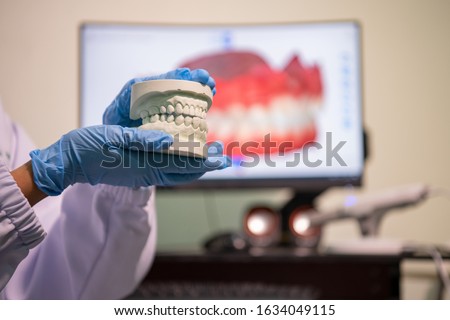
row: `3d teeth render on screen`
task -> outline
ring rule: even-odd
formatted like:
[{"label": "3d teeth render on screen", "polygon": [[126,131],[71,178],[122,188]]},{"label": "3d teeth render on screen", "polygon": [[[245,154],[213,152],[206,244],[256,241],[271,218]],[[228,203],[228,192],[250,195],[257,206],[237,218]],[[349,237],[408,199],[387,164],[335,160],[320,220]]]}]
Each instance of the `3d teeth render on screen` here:
[{"label": "3d teeth render on screen", "polygon": [[[299,54],[293,54],[285,64],[275,66],[257,51],[245,50],[226,50],[195,56],[178,66],[193,69],[206,69],[214,77],[216,85],[219,89],[214,97],[214,106],[208,115],[208,125],[215,130],[208,135],[211,141],[222,140],[230,157],[238,157],[245,156],[248,151],[262,155],[266,153],[281,154],[301,149],[307,143],[316,141],[318,136],[318,115],[322,107],[325,95],[324,80],[324,66],[314,61],[302,61]],[[243,148],[233,148],[228,145],[237,143],[241,146],[250,141],[254,144],[250,150]],[[273,145],[267,149],[264,142],[268,134]]]},{"label": "3d teeth render on screen", "polygon": [[208,129],[206,119],[206,115],[212,103],[213,95],[211,89],[207,86],[194,81],[178,80],[151,80],[134,84],[132,88],[130,110],[130,118],[134,120],[142,119],[143,123],[139,128],[146,130],[160,130],[166,132],[174,137],[174,143],[170,148],[168,152],[178,154],[206,158],[207,156],[207,150],[205,146]]}]

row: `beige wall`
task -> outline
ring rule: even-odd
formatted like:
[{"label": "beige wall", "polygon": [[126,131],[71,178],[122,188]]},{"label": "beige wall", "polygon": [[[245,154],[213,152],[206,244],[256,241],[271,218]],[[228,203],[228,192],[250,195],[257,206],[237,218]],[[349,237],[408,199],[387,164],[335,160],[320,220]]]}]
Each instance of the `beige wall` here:
[{"label": "beige wall", "polygon": [[[366,170],[365,187],[369,191],[417,181],[450,188],[450,125],[450,0],[405,0],[401,1],[375,0],[371,1],[351,0],[304,1],[298,0],[263,1],[259,0],[196,1],[108,0],[27,0],[0,0],[0,96],[7,111],[27,129],[39,146],[44,147],[78,125],[78,26],[83,21],[214,23],[310,21],[333,19],[358,19],[363,26],[365,121],[371,137],[371,157]],[[199,231],[209,228],[204,221],[207,208],[215,203],[219,205],[216,219],[210,225],[217,229],[238,225],[242,210],[252,201],[258,201],[268,194],[248,193],[248,197],[231,193],[223,195],[217,193],[213,195],[214,201],[198,196],[202,207],[190,216],[180,216],[173,212],[191,198],[179,198],[177,204],[169,194],[161,195],[159,202],[161,228],[168,227],[159,238],[164,243],[176,243],[176,234],[182,239],[200,238]],[[382,226],[382,236],[428,243],[450,243],[450,200],[436,197],[415,208],[402,211],[387,217]],[[350,221],[327,226],[324,241],[328,243],[343,239],[357,237],[357,228]],[[186,233],[176,226],[181,221],[192,221],[193,216],[199,224]],[[271,202],[280,203],[287,197],[285,193],[279,192],[269,198]],[[408,286],[413,298],[416,293],[414,285]]]}]

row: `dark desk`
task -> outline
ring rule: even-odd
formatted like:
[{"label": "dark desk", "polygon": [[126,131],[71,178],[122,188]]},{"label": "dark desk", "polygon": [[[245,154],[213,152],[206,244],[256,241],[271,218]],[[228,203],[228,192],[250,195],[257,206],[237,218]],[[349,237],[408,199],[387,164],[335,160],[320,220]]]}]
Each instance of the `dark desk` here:
[{"label": "dark desk", "polygon": [[306,255],[290,250],[264,252],[259,255],[244,253],[213,254],[159,253],[156,257],[152,268],[136,292],[128,298],[134,299],[400,299],[400,267],[401,257],[395,256],[326,255],[318,254]]}]

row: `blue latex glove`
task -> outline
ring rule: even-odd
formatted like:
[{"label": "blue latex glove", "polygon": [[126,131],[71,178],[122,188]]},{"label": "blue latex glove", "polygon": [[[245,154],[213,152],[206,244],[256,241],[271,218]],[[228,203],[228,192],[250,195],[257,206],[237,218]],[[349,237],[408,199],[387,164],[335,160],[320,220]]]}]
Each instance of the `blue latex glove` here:
[{"label": "blue latex glove", "polygon": [[168,148],[174,142],[172,137],[160,131],[152,130],[139,130],[135,128],[127,128],[116,125],[101,125],[74,130],[62,136],[60,140],[45,149],[30,152],[32,163],[34,181],[40,190],[49,195],[58,195],[67,187],[75,183],[87,183],[94,185],[101,183],[119,186],[137,187],[155,185],[175,185],[192,181],[198,179],[206,172],[224,168],[230,166],[230,159],[223,155],[223,147],[218,144],[208,150],[209,158],[205,159],[166,154],[157,152]]},{"label": "blue latex glove", "polygon": [[180,68],[160,75],[133,79],[127,82],[112,103],[108,106],[103,115],[103,124],[109,124],[120,125],[126,127],[137,127],[142,125],[142,120],[132,120],[129,118],[131,94],[131,88],[133,84],[145,81],[152,80],[168,79],[183,80],[195,81],[209,86],[214,94],[216,92],[214,80],[205,69],[196,69],[191,71],[189,68]]}]

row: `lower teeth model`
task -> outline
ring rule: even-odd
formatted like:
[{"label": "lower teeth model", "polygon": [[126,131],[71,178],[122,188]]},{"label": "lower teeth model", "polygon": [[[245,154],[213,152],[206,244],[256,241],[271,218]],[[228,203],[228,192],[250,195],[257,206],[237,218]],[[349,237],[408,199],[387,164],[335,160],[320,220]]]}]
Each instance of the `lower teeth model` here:
[{"label": "lower teeth model", "polygon": [[207,133],[206,114],[211,106],[213,97],[211,89],[207,86],[194,81],[178,80],[151,80],[134,84],[132,88],[130,111],[130,118],[134,120],[141,119],[143,123],[139,128],[145,130],[160,130],[166,132],[174,137],[174,142],[167,152],[171,153],[189,156],[207,158],[207,150],[205,146]]}]

